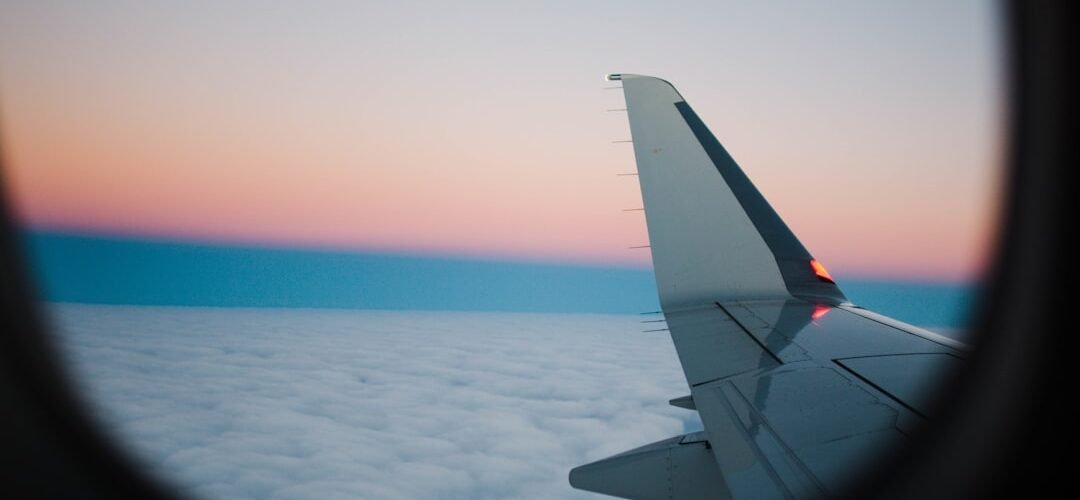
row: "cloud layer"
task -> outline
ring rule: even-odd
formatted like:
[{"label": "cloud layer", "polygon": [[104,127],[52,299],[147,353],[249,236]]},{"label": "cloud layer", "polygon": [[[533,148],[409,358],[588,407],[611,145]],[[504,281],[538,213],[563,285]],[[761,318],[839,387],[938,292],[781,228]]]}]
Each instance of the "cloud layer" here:
[{"label": "cloud layer", "polygon": [[217,498],[596,498],[568,487],[567,474],[571,467],[700,427],[695,413],[666,405],[666,401],[688,391],[667,333],[641,333],[649,327],[634,316],[261,309],[170,308],[63,304],[52,307],[57,334],[77,384],[87,396],[102,423],[143,460],[147,468],[189,494]]}]

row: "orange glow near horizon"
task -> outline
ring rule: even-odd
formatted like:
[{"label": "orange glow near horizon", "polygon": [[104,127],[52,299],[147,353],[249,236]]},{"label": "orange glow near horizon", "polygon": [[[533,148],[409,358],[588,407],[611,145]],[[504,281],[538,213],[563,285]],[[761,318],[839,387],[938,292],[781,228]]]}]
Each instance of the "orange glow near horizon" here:
[{"label": "orange glow near horizon", "polygon": [[[552,39],[551,11],[524,16],[520,9],[494,4],[480,13],[449,6],[428,6],[422,16],[403,7],[372,10],[358,5],[297,11],[284,5],[253,11],[222,5],[213,15],[190,16],[181,7],[145,6],[131,12],[29,3],[9,10],[0,21],[0,82],[5,181],[20,219],[31,228],[211,242],[408,253],[647,268],[650,253],[625,249],[648,242],[643,213],[622,211],[642,206],[636,177],[615,175],[635,170],[632,149],[610,141],[630,138],[625,114],[604,111],[624,107],[621,92],[605,90],[599,75],[611,70],[653,73],[673,81],[813,255],[828,261],[838,275],[945,280],[974,279],[983,265],[994,226],[998,112],[995,87],[978,78],[995,74],[985,30],[965,13],[948,13],[956,26],[918,33],[897,28],[896,16],[924,16],[865,6],[858,23],[840,25],[807,6],[800,21],[781,30],[752,28],[779,22],[769,6],[754,6],[719,16],[685,15],[677,45],[658,47],[663,37],[631,37],[614,49],[611,42],[670,14],[645,4],[614,20],[604,8],[581,7],[580,15],[560,21],[560,36]],[[907,59],[877,53],[849,54],[850,47],[873,48],[867,38],[887,37]],[[941,51],[919,46],[930,36],[940,37]],[[829,197],[805,186],[829,185]]]}]

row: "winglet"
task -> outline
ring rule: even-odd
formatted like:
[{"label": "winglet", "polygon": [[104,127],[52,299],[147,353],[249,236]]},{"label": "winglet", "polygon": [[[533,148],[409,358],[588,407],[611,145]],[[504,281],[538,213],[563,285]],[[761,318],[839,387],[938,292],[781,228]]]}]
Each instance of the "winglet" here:
[{"label": "winglet", "polygon": [[653,77],[629,74],[610,74],[607,79],[622,81],[648,226],[654,266],[661,303],[665,310],[702,306],[719,301],[799,297],[836,304],[846,302],[845,296],[831,279],[823,278],[814,259],[675,88],[669,82]]}]

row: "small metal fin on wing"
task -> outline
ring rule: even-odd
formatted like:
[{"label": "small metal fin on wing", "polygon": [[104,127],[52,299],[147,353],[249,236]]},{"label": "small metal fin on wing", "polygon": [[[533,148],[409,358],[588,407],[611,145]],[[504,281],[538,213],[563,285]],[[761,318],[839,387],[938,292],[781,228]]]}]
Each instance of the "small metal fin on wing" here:
[{"label": "small metal fin on wing", "polygon": [[669,404],[676,407],[692,410],[696,410],[696,406],[693,399],[692,395],[688,395],[680,397],[669,400]]}]

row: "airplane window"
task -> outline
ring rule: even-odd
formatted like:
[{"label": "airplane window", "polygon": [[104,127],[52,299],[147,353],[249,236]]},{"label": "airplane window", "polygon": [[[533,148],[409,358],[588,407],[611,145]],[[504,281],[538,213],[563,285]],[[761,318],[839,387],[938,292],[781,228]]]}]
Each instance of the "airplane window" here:
[{"label": "airplane window", "polygon": [[[671,479],[639,472],[607,483],[587,466],[648,443],[688,465],[680,488],[760,497],[833,493],[869,454],[885,453],[933,416],[919,398],[968,353],[966,329],[995,234],[1003,127],[997,9],[979,2],[832,5],[626,2],[510,4],[231,3],[212,5],[118,2],[17,2],[3,5],[0,20],[0,120],[5,182],[52,334],[93,417],[154,476],[195,497],[594,498],[592,491],[633,497]],[[802,438],[808,421],[846,447]]]}]

